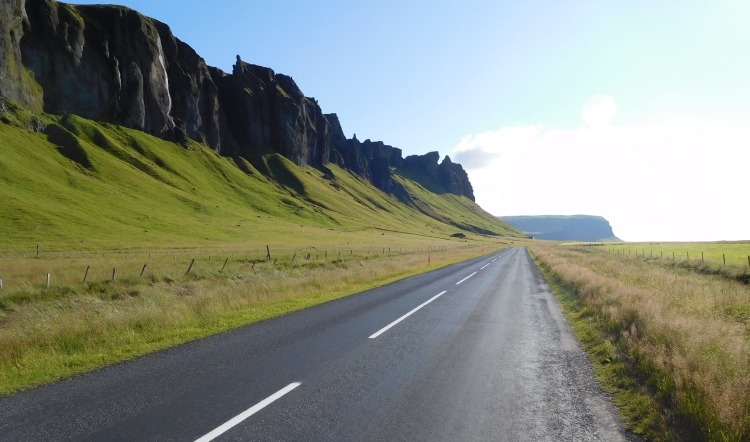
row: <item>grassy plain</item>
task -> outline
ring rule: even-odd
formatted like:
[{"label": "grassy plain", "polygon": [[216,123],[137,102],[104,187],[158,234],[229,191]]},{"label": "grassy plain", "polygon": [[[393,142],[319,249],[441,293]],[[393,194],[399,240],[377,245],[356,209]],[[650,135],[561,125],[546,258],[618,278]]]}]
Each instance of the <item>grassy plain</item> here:
[{"label": "grassy plain", "polygon": [[651,258],[647,247],[645,255],[606,253],[607,244],[603,251],[596,247],[530,247],[549,278],[562,287],[557,293],[569,292],[561,297],[570,319],[595,362],[597,373],[604,386],[615,394],[615,400],[631,427],[653,440],[747,440],[750,433],[750,285],[719,275],[697,273],[694,269],[671,265],[666,260]]},{"label": "grassy plain", "polygon": [[750,252],[750,241],[723,241],[719,242],[655,242],[635,243],[631,242],[623,243],[604,243],[599,247],[603,250],[621,254],[642,255],[649,257],[660,257],[666,259],[685,260],[700,261],[702,256],[705,261],[711,263],[723,263],[726,256],[726,263],[748,267]]},{"label": "grassy plain", "polygon": [[[300,168],[273,151],[260,149],[252,161],[221,156],[199,143],[176,144],[121,127],[70,116],[31,115],[7,102],[11,124],[0,124],[0,279],[0,394],[7,394],[167,347],[317,304],[524,241],[521,233],[487,213],[467,198],[431,191],[404,176],[395,177],[408,192],[408,198],[384,194],[360,177],[330,164],[333,179],[314,167]],[[44,134],[27,129],[35,118],[48,125]],[[47,273],[51,278],[50,288],[45,287]],[[268,245],[272,259],[265,261]]]}]

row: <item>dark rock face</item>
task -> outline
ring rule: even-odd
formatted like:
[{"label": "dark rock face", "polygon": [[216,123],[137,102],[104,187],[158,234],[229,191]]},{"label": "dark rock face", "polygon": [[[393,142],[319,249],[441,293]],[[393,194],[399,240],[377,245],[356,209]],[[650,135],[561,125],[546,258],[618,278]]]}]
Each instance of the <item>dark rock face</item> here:
[{"label": "dark rock face", "polygon": [[229,130],[242,147],[239,152],[240,156],[248,149],[253,149],[262,146],[270,147],[302,167],[309,165],[322,166],[329,161],[331,142],[331,127],[314,98],[306,98],[291,77],[275,73],[272,69],[242,62],[239,57],[231,75],[215,72],[214,77],[219,86],[220,100],[229,125]]},{"label": "dark rock face", "polygon": [[416,171],[426,176],[435,180],[437,179],[437,174],[438,162],[440,157],[438,152],[428,152],[427,154],[421,155],[412,155],[405,158],[403,162],[405,169]]},{"label": "dark rock face", "polygon": [[91,6],[74,7],[51,0],[27,0],[26,10],[29,20],[29,28],[21,42],[24,65],[32,72],[44,91],[44,111],[51,113],[62,114],[75,113],[87,118],[110,121],[162,137],[170,137],[175,126],[171,116],[172,104],[169,88],[166,60],[160,36],[153,21],[128,8]]},{"label": "dark rock face", "polygon": [[545,216],[513,216],[499,217],[504,221],[529,235],[539,239],[558,240],[599,241],[621,241],[614,234],[611,226],[605,218],[599,216],[581,215],[564,216],[560,215],[549,215]]},{"label": "dark rock face", "polygon": [[218,91],[212,80],[205,62],[188,46],[174,37],[167,25],[148,18],[128,8],[111,6],[72,6],[50,0],[27,0],[25,10],[29,20],[20,45],[24,63],[43,90],[44,112],[59,114],[74,113],[90,119],[112,122],[168,139],[180,139],[186,136],[220,150]]},{"label": "dark rock face", "polygon": [[393,170],[409,170],[445,191],[474,198],[465,170],[447,158],[438,166],[438,152],[402,158],[402,150],[379,141],[347,139],[336,114],[324,114],[315,99],[305,96],[291,77],[275,73],[272,69],[243,62],[238,58],[231,74],[209,66],[192,48],[175,37],[168,26],[125,7],[106,5],[70,5],[52,0],[1,0],[0,5],[0,29],[7,30],[0,35],[0,98],[13,100],[33,111],[57,114],[76,114],[89,119],[114,123],[177,142],[198,141],[227,156],[244,158],[251,162],[262,152],[275,151],[302,167],[310,165],[324,171],[330,179],[334,175],[325,165],[332,162],[357,174],[385,192],[401,196],[407,193],[393,178]]},{"label": "dark rock face", "polygon": [[448,192],[453,194],[466,196],[474,202],[473,188],[470,182],[467,174],[461,165],[456,163],[452,163],[449,156],[445,157],[441,164],[437,164],[440,157],[438,152],[430,152],[423,155],[414,155],[406,157],[403,161],[404,168],[418,173],[431,182],[436,183]]},{"label": "dark rock face", "polygon": [[438,182],[450,193],[458,195],[462,195],[474,201],[473,188],[469,180],[468,175],[460,164],[452,163],[449,156],[446,155],[442,163],[438,166],[437,173]]},{"label": "dark rock face", "polygon": [[21,39],[24,34],[24,27],[28,27],[28,18],[26,13],[24,0],[2,0],[0,4],[0,51],[0,98],[10,99],[33,111],[38,112],[42,110],[42,94],[23,64],[21,53]]},{"label": "dark rock face", "polygon": [[181,132],[189,138],[203,143],[218,151],[221,149],[218,88],[213,81],[210,71],[204,60],[189,46],[172,35],[168,26],[160,22],[154,22],[162,43],[162,47],[167,64],[167,76],[169,80],[169,93],[172,100],[171,115],[175,124],[175,134]]}]

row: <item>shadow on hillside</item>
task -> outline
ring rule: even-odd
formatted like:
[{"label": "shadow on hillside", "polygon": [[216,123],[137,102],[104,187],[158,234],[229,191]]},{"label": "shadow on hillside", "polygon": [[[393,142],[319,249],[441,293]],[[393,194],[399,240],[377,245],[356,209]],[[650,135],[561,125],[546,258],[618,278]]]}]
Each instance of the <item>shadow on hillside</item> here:
[{"label": "shadow on hillside", "polygon": [[290,169],[292,163],[274,150],[267,146],[255,146],[251,149],[245,149],[240,156],[246,160],[257,170],[263,175],[272,179],[283,187],[291,190],[302,196],[307,196],[307,192],[303,184],[294,174]]},{"label": "shadow on hillside", "polygon": [[439,195],[448,194],[449,192],[435,180],[425,174],[418,171],[400,168],[395,168],[394,173],[399,175],[416,183],[432,193]]},{"label": "shadow on hillside", "polygon": [[90,170],[94,169],[93,165],[85,149],[76,136],[61,126],[54,124],[50,124],[45,129],[45,133],[49,142],[57,146],[58,152],[67,158],[79,164],[85,168]]}]

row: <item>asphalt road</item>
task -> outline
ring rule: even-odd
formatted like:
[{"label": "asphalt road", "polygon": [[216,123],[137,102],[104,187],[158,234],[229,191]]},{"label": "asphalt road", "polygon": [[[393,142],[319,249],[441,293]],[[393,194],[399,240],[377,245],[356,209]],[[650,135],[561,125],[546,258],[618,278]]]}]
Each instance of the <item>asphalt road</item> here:
[{"label": "asphalt road", "polygon": [[525,249],[515,247],[272,320],[262,322],[9,397],[0,398],[0,441],[53,441],[58,440],[133,441],[370,440],[374,441],[591,440],[602,441],[637,440],[625,431],[613,405],[595,382],[588,358],[577,343],[557,303]]}]

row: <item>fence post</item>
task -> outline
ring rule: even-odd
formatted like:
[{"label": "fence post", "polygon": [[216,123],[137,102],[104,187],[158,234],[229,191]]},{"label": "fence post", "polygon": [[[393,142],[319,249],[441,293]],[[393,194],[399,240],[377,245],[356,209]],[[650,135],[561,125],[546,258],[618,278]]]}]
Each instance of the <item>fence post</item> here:
[{"label": "fence post", "polygon": [[0,276],[0,290],[3,290],[3,280]]},{"label": "fence post", "polygon": [[50,287],[50,275],[51,274],[47,273],[46,284],[46,288],[49,289]]},{"label": "fence post", "polygon": [[116,279],[116,268],[113,268],[112,277],[112,278],[113,283]]},{"label": "fence post", "polygon": [[140,273],[140,277],[143,277],[143,275],[146,269],[147,265],[145,263]]},{"label": "fence post", "polygon": [[296,252],[293,256],[291,263],[292,262],[293,263],[296,257]]},{"label": "fence post", "polygon": [[726,266],[726,259],[725,254],[721,254],[723,255],[723,258],[724,266]]},{"label": "fence post", "polygon": [[186,273],[186,275],[189,274],[195,261],[195,259],[192,259],[192,260]]},{"label": "fence post", "polygon": [[220,271],[221,272],[223,272],[227,263],[229,259],[230,258],[226,258],[226,259]]},{"label": "fence post", "polygon": [[270,249],[268,245],[266,246],[267,248],[267,260],[271,261]]},{"label": "fence post", "polygon": [[85,283],[87,278],[88,273],[90,269],[90,266],[87,266],[82,282],[83,283]]}]

